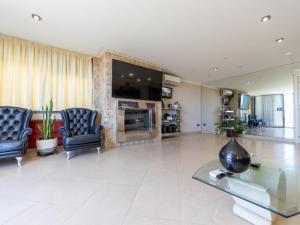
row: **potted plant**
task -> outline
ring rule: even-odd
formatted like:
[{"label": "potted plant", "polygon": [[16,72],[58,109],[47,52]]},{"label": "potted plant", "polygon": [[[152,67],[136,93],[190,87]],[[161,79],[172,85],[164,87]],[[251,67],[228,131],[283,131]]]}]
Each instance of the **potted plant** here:
[{"label": "potted plant", "polygon": [[50,118],[52,117],[53,107],[53,102],[51,98],[49,106],[47,104],[45,108],[43,106],[42,109],[42,126],[38,126],[41,136],[41,138],[37,140],[36,141],[37,150],[39,155],[45,155],[50,154],[56,151],[57,143],[57,138],[53,138],[53,127],[55,120],[55,119]]},{"label": "potted plant", "polygon": [[223,134],[226,132],[227,137],[236,137],[241,135],[246,129],[246,127],[242,120],[238,118],[234,118],[233,120],[223,120],[215,124],[216,128],[216,134]]}]

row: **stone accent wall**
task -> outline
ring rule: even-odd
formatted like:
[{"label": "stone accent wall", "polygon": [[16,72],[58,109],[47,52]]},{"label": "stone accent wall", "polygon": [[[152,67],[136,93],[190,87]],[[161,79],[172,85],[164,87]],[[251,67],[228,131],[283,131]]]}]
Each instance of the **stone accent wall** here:
[{"label": "stone accent wall", "polygon": [[[106,52],[99,57],[93,59],[93,69],[94,89],[93,87],[94,103],[95,108],[101,116],[100,120],[101,124],[103,124],[105,128],[104,133],[105,138],[104,145],[105,148],[111,148],[120,144],[117,141],[118,126],[117,122],[118,104],[118,98],[112,98],[112,60],[114,59],[141,66],[161,71],[161,68],[136,59],[116,54],[110,52]],[[160,129],[161,125],[161,102],[153,102],[156,104],[157,120],[156,126],[159,130],[159,132],[156,131],[156,137],[152,140],[156,141],[161,139]],[[137,102],[141,102],[144,104],[147,102],[152,102],[154,101],[145,101],[133,100]]]}]

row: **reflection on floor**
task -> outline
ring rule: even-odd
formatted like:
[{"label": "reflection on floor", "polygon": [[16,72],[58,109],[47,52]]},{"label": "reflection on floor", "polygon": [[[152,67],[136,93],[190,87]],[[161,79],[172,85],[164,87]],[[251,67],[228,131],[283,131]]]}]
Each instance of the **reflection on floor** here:
[{"label": "reflection on floor", "polygon": [[[61,148],[58,154],[42,158],[37,157],[35,151],[29,150],[25,157],[23,166],[18,169],[15,160],[0,160],[0,225],[139,225],[251,225],[231,212],[233,202],[231,196],[193,179],[192,174],[202,165],[210,160],[217,159],[219,151],[229,138],[206,134],[189,134],[160,142],[127,146],[105,151],[98,157],[96,150],[86,151],[74,157],[67,162]],[[300,165],[300,145],[242,138],[238,140],[244,147],[258,156],[269,160],[278,159],[291,165]],[[275,225],[293,225],[300,224],[300,215],[287,219],[279,217]]]},{"label": "reflection on floor", "polygon": [[270,137],[276,138],[287,139],[294,139],[294,128],[269,128],[264,127],[260,128],[250,128],[248,129],[246,134],[250,135],[254,135]]}]

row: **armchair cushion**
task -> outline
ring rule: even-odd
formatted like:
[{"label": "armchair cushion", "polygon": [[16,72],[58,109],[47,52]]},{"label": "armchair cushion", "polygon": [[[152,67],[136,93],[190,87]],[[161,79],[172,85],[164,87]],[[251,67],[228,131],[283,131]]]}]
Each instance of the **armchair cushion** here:
[{"label": "armchair cushion", "polygon": [[85,135],[79,135],[70,137],[66,137],[64,143],[67,145],[79,145],[92,143],[96,143],[101,141],[101,136],[98,134],[89,134]]},{"label": "armchair cushion", "polygon": [[25,145],[24,141],[1,141],[0,144],[0,153],[11,151],[16,151],[24,149]]}]

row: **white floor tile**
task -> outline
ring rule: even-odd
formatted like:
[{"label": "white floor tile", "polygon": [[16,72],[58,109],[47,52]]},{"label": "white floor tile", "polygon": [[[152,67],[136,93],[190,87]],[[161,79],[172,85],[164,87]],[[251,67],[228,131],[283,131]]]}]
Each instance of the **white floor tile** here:
[{"label": "white floor tile", "polygon": [[25,210],[33,206],[34,204],[34,202],[27,201],[16,199],[12,199],[8,198],[0,197],[0,224],[2,224],[7,221],[11,219],[21,213]]},{"label": "white floor tile", "polygon": [[130,216],[128,218],[127,216],[125,223],[122,225],[182,225],[182,223],[177,221],[168,220],[156,219],[144,217]]},{"label": "white floor tile", "polygon": [[138,194],[129,213],[131,215],[136,216],[140,216],[158,218],[181,221],[180,206],[179,197],[177,187],[170,188],[160,187],[159,186],[155,187],[145,185],[140,189]]},{"label": "white floor tile", "polygon": [[40,202],[55,204],[70,206],[74,206],[75,207],[79,206],[93,194],[101,185],[99,182],[95,182],[88,180],[80,179],[82,180],[74,180],[69,178],[61,179],[45,178],[33,188],[30,192],[26,193],[26,198],[29,199]]},{"label": "white floor tile", "polygon": [[112,184],[107,183],[100,188],[97,192],[93,194],[85,204],[81,207],[79,211],[70,218],[66,223],[66,225],[120,225],[124,221],[128,211],[137,192],[137,186],[128,185]]},{"label": "white floor tile", "polygon": [[70,207],[65,207],[49,204],[45,204],[37,203],[14,218],[7,223],[4,224],[7,225],[41,225],[62,225],[67,218],[68,218],[75,212],[76,208]]}]

